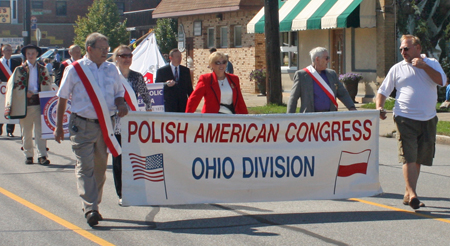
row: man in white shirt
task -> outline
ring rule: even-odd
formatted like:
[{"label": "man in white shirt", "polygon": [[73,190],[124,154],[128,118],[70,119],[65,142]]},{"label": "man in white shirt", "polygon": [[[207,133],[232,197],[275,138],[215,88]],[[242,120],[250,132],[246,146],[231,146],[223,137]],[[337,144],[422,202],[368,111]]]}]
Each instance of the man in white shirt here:
[{"label": "man in white shirt", "polygon": [[[78,184],[78,191],[83,203],[83,209],[87,223],[91,226],[96,225],[102,218],[98,210],[102,197],[103,186],[106,178],[105,174],[107,166],[107,148],[113,149],[104,139],[108,139],[108,133],[104,126],[109,129],[112,124],[117,109],[117,117],[122,117],[129,113],[124,101],[124,89],[121,83],[120,76],[114,64],[106,62],[109,46],[107,37],[99,33],[91,33],[86,40],[86,57],[74,62],[66,68],[58,93],[57,124],[54,133],[55,139],[58,143],[64,139],[63,124],[63,120],[67,102],[71,94],[71,115],[68,123],[73,150],[77,158],[77,162],[75,170]],[[99,104],[92,103],[99,102]]]},{"label": "man in white shirt", "polygon": [[437,60],[420,56],[422,50],[419,38],[412,35],[402,35],[400,49],[404,60],[396,64],[391,68],[379,89],[376,101],[376,105],[380,112],[380,117],[383,121],[386,117],[386,113],[384,109],[385,100],[396,87],[397,91],[395,106],[393,111],[394,115],[394,119],[397,129],[397,134],[399,154],[399,160],[403,165],[403,174],[406,185],[406,189],[404,197],[403,204],[408,205],[415,209],[426,206],[417,199],[416,187],[421,165],[431,166],[434,157],[437,119],[435,106],[437,101],[437,86],[442,86],[446,84],[446,75]]}]

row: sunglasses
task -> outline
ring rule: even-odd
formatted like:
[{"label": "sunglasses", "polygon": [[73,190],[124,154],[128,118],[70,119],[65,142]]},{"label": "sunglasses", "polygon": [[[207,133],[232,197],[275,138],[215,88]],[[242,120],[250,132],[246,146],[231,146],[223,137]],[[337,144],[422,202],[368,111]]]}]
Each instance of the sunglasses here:
[{"label": "sunglasses", "polygon": [[132,58],[133,56],[133,54],[121,54],[116,56],[119,56],[117,57],[126,58]]},{"label": "sunglasses", "polygon": [[401,51],[399,52],[403,52],[403,51],[407,52],[410,48],[406,47],[398,49]]},{"label": "sunglasses", "polygon": [[215,64],[218,65],[223,65],[227,64],[227,62],[225,59],[224,61],[220,62],[222,61],[216,61]]}]

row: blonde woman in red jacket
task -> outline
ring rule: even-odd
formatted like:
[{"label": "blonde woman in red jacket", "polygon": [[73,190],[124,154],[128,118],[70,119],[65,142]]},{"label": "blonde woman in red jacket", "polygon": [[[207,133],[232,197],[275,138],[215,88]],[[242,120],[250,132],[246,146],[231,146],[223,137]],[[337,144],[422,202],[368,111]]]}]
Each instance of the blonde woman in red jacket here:
[{"label": "blonde woman in red jacket", "polygon": [[227,65],[227,60],[225,54],[220,52],[213,52],[209,58],[209,64],[213,71],[212,73],[204,74],[200,76],[196,88],[190,96],[187,102],[186,113],[193,113],[197,108],[202,98],[204,98],[204,103],[201,113],[208,113],[239,114],[249,114],[241,92],[239,78],[232,74],[225,73]]}]

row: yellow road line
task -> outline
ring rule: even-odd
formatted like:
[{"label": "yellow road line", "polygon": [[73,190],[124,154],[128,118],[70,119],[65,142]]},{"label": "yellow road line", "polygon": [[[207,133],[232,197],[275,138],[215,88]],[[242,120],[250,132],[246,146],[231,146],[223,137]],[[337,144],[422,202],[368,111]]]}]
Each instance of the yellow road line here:
[{"label": "yellow road line", "polygon": [[348,199],[354,201],[355,201],[367,204],[384,208],[392,210],[406,213],[414,215],[421,217],[428,218],[435,220],[442,221],[440,222],[450,223],[450,220],[437,217],[426,214],[416,212],[408,210],[402,209],[395,207],[385,205],[377,203],[372,202],[365,200],[353,198]]},{"label": "yellow road line", "polygon": [[19,203],[35,211],[44,216],[65,227],[92,241],[100,245],[115,245],[101,238],[96,236],[81,228],[55,215],[24,199],[0,187],[0,193],[1,193]]}]

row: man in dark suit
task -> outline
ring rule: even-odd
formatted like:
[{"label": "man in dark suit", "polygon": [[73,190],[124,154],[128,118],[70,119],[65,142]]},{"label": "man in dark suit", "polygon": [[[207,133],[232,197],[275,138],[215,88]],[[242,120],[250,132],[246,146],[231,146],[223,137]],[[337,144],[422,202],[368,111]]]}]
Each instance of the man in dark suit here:
[{"label": "man in dark suit", "polygon": [[[15,69],[16,67],[21,65],[20,62],[10,59],[12,54],[12,46],[8,44],[4,44],[2,48],[2,52],[3,56],[0,60],[0,81],[3,82],[7,82],[12,73]],[[10,137],[14,137],[13,133],[15,128],[15,124],[7,124],[7,136]],[[0,136],[3,132],[3,124],[0,124]]]},{"label": "man in dark suit", "polygon": [[191,78],[190,71],[187,67],[180,65],[182,58],[181,52],[177,49],[172,49],[169,54],[169,58],[171,62],[167,65],[158,69],[156,76],[156,83],[165,83],[164,88],[164,100],[165,112],[185,112],[188,97],[189,97],[193,90]]},{"label": "man in dark suit", "polygon": [[81,59],[81,50],[80,46],[76,45],[71,45],[68,51],[71,58],[66,60],[66,61],[61,62],[61,63],[57,72],[55,76],[55,83],[59,88],[64,72],[65,68],[71,64],[73,62],[79,59]]}]

